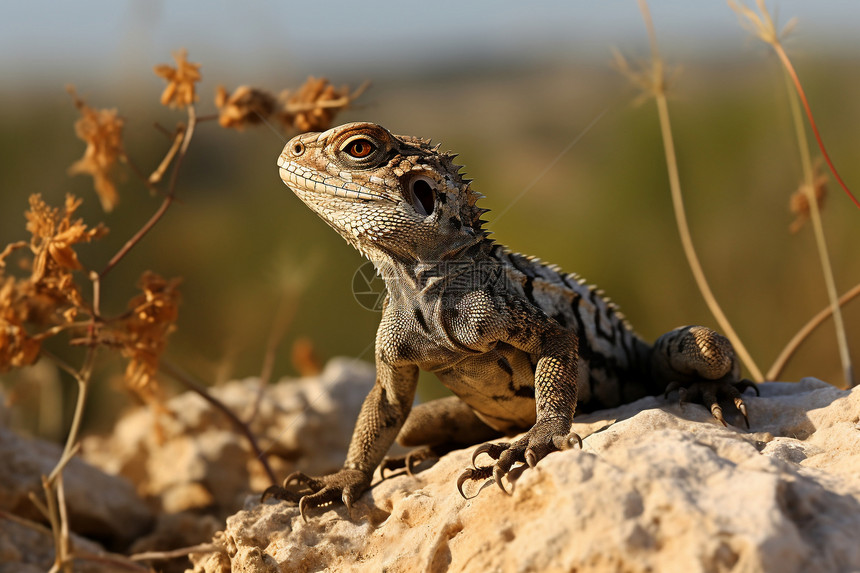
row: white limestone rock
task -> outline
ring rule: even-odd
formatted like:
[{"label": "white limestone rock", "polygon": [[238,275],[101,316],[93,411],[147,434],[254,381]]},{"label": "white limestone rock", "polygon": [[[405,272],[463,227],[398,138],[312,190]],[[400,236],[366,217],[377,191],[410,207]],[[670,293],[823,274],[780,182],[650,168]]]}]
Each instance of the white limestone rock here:
[{"label": "white limestone rock", "polygon": [[469,464],[470,450],[455,451],[413,478],[402,474],[379,483],[354,504],[352,521],[342,505],[310,511],[309,523],[304,524],[295,506],[274,500],[259,505],[257,495],[247,498],[245,509],[228,518],[225,529],[214,538],[222,553],[193,556],[193,572],[285,571],[577,571],[792,572],[860,570],[860,430],[860,388],[844,392],[815,379],[761,385],[762,397],[746,396],[753,430],[718,425],[704,408],[648,398],[620,408],[577,417],[574,430],[585,436],[583,452],[576,449],[549,455],[535,469],[514,470],[508,496],[492,483],[465,486],[475,497],[466,501],[456,492],[456,477]]},{"label": "white limestone rock", "polygon": [[[131,484],[121,477],[106,474],[77,457],[67,464],[62,475],[71,529],[77,533],[119,545],[126,544],[147,530],[153,521],[153,513],[137,495]],[[31,491],[44,501],[41,478],[49,475],[61,457],[61,446],[44,440],[25,438],[0,425],[0,510],[35,521],[43,521],[43,516],[29,498]]]},{"label": "white limestone rock", "polygon": [[[84,458],[108,472],[122,475],[135,484],[141,495],[158,501],[162,511],[169,513],[205,510],[223,516],[235,512],[249,492],[263,490],[268,484],[267,478],[247,441],[224,415],[195,393],[186,392],[166,402],[167,415],[156,416],[150,409],[141,408],[123,417],[109,435],[85,439],[83,449]],[[251,426],[275,471],[284,475],[291,471],[328,472],[341,465],[360,404],[375,380],[374,368],[366,363],[344,358],[330,361],[320,376],[284,381],[266,387]],[[257,401],[259,381],[251,377],[209,390],[243,420],[249,419]]]}]

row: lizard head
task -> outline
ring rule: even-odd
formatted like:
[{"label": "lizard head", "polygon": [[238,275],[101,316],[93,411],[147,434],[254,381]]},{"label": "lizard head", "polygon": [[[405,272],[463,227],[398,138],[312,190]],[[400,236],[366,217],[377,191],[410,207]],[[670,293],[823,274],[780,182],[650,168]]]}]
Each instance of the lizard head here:
[{"label": "lizard head", "polygon": [[481,195],[469,189],[469,181],[459,174],[460,167],[453,163],[454,155],[443,153],[424,139],[394,135],[381,126],[370,123],[350,123],[319,133],[307,133],[295,137],[287,143],[278,160],[281,179],[298,197],[364,255],[373,260],[381,255],[416,261],[441,260],[483,239],[486,235],[480,217],[486,210],[475,206]]}]

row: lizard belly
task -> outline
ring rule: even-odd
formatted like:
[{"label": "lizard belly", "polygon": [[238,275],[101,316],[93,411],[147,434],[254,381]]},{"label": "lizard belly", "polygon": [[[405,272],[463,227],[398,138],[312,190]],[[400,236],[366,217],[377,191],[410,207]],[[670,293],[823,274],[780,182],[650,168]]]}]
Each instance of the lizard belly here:
[{"label": "lizard belly", "polygon": [[434,372],[443,384],[468,405],[484,423],[497,430],[507,432],[528,429],[535,423],[536,417],[534,386],[534,363],[531,355],[506,344],[498,344],[493,350],[465,357],[452,366]]}]

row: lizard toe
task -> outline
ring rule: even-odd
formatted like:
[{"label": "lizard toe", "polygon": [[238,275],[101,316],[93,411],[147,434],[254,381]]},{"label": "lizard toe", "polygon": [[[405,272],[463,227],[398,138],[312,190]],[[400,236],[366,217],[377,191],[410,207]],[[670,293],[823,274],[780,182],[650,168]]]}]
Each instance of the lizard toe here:
[{"label": "lizard toe", "polygon": [[575,444],[578,444],[579,449],[583,449],[583,442],[581,437],[576,432],[571,432],[566,436],[561,436],[557,435],[553,437],[553,444],[556,449],[560,451],[563,450],[572,449]]},{"label": "lizard toe", "polygon": [[760,391],[756,383],[748,379],[745,378],[738,381],[732,383],[732,385],[739,393],[743,393],[747,388],[752,388],[755,392],[756,396],[760,396]]},{"label": "lizard toe", "polygon": [[283,485],[284,489],[294,484],[303,485],[314,491],[317,491],[325,486],[324,482],[318,478],[311,477],[299,471],[297,471],[290,474],[284,479]]},{"label": "lizard toe", "polygon": [[267,498],[271,498],[294,503],[298,503],[302,495],[278,485],[272,485],[267,488],[261,493],[260,503],[264,503]]},{"label": "lizard toe", "polygon": [[754,383],[746,379],[735,381],[728,378],[714,380],[701,379],[691,382],[684,386],[678,385],[676,389],[679,393],[679,403],[682,407],[689,402],[701,404],[710,411],[715,420],[727,427],[723,408],[726,403],[734,406],[734,410],[743,418],[746,428],[750,429],[748,408],[742,397],[742,392],[749,388],[753,389],[758,393],[758,388]]},{"label": "lizard toe", "polygon": [[501,443],[487,442],[477,447],[473,453],[471,461],[473,468],[477,469],[476,460],[482,454],[486,454],[494,460],[498,460],[501,455],[512,445],[508,443]]},{"label": "lizard toe", "polygon": [[303,496],[299,502],[299,512],[304,522],[307,523],[307,510],[326,506],[336,501],[341,497],[341,493],[336,488],[328,486],[317,492]]},{"label": "lizard toe", "polygon": [[385,457],[380,465],[380,475],[383,480],[390,476],[385,475],[389,472],[392,472],[396,470],[405,469],[407,475],[414,478],[416,467],[428,460],[438,460],[439,457],[451,449],[431,446],[426,446],[420,448],[414,449],[404,455],[392,456]]},{"label": "lizard toe", "polygon": [[461,473],[457,481],[457,487],[460,494],[464,499],[472,499],[466,495],[463,491],[463,485],[468,481],[480,481],[489,479],[493,474],[493,466],[485,466],[477,469],[468,468]]}]

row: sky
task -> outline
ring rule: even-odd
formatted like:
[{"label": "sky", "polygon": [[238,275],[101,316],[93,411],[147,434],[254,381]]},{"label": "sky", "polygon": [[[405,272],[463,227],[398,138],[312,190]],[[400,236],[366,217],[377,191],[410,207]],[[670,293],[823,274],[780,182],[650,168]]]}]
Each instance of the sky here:
[{"label": "sky", "polygon": [[[479,0],[466,1],[386,2],[377,1],[227,2],[220,0],[192,0],[169,2],[154,0],[100,0],[81,2],[32,0],[5,4],[0,25],[0,91],[83,78],[108,83],[134,77],[134,71],[168,60],[170,52],[182,46],[206,64],[204,72],[248,76],[246,81],[259,82],[275,71],[286,75],[354,71],[359,75],[449,66],[458,62],[536,60],[557,58],[608,59],[611,45],[624,49],[645,46],[645,33],[640,12],[634,0],[554,0],[534,3]],[[668,59],[702,55],[742,56],[745,51],[762,49],[738,23],[738,18],[722,0],[652,0],[650,4],[660,43]],[[799,16],[798,36],[805,51],[837,50],[860,55],[860,3],[855,0],[785,0],[767,5],[777,7],[780,24]]]}]

